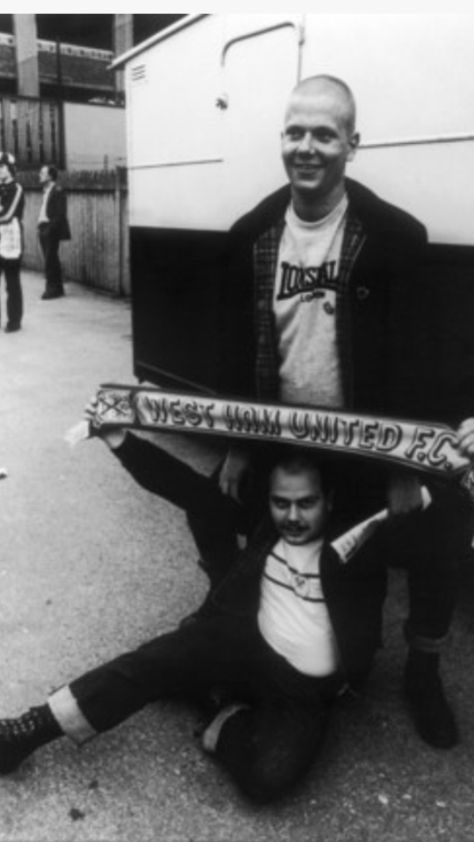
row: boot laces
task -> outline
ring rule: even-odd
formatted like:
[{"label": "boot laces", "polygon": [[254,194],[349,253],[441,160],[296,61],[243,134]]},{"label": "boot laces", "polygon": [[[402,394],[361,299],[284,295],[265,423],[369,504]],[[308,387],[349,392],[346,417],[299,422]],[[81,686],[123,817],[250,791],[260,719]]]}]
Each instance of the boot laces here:
[{"label": "boot laces", "polygon": [[0,720],[0,737],[9,740],[13,742],[30,737],[36,734],[38,726],[37,718],[33,711],[29,711],[17,718],[5,719]]}]

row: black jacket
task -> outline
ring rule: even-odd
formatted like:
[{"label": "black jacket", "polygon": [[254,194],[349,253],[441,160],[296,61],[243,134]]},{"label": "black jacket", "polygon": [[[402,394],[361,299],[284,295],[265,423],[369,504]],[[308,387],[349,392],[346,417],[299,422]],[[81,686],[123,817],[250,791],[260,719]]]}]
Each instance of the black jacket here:
[{"label": "black jacket", "polygon": [[[365,678],[381,639],[382,609],[386,584],[386,574],[375,543],[343,564],[329,543],[324,543],[321,557],[321,583],[336,636],[340,656],[346,678],[355,687]],[[243,623],[256,620],[260,596],[260,584],[266,558],[278,538],[269,516],[264,518],[254,531],[246,549],[220,561],[220,570],[210,571],[211,589],[200,612],[200,616],[233,615],[241,618]],[[191,514],[197,509],[201,517],[204,498],[213,492],[208,488],[202,487],[199,500],[195,498],[196,488],[191,495],[189,489],[195,481],[192,470],[149,442],[128,434],[123,445],[114,452],[138,483],[150,491],[168,499]]]},{"label": "black jacket", "polygon": [[[386,572],[375,551],[361,552],[344,564],[329,543],[325,542],[322,549],[320,566],[321,584],[336,637],[342,670],[347,680],[355,689],[363,682],[367,675],[377,648],[381,645],[382,609],[386,591]],[[269,518],[263,521],[250,540],[247,548],[236,555],[221,583],[212,589],[205,603],[204,611],[208,614],[222,613],[240,616],[244,622],[256,619],[259,607],[261,578],[267,556],[278,538]]]},{"label": "black jacket", "polygon": [[22,220],[24,208],[24,194],[23,189],[16,180],[12,180],[0,185],[0,223],[8,223],[13,217],[17,217],[20,222]]},{"label": "black jacket", "polygon": [[[434,358],[444,314],[430,307],[430,271],[425,227],[412,216],[383,200],[357,182],[347,179],[346,183],[350,209],[360,221],[365,239],[353,265],[349,286],[349,319],[343,340],[350,346],[345,356],[352,368],[351,377],[353,388],[349,409],[415,419],[422,418],[456,423],[474,410],[474,366],[470,349],[456,347],[453,356],[444,363],[443,378],[439,377],[439,357]],[[254,245],[261,234],[282,223],[291,196],[288,184],[268,197],[234,225],[230,233],[220,317],[221,345],[219,387],[221,392],[249,398],[256,396],[255,358],[259,337],[255,331]]]},{"label": "black jacket", "polygon": [[49,193],[46,205],[46,214],[49,220],[48,227],[48,233],[57,240],[67,240],[71,239],[71,234],[67,214],[67,198],[63,189],[58,185],[54,184]]}]

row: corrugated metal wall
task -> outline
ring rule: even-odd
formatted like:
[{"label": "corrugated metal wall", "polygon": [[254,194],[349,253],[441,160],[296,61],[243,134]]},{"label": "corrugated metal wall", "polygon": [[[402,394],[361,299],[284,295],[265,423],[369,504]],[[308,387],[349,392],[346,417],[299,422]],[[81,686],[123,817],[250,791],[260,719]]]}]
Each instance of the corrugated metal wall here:
[{"label": "corrugated metal wall", "polygon": [[[115,171],[74,173],[60,177],[59,181],[66,191],[68,199],[68,215],[72,236],[71,241],[61,243],[60,255],[65,277],[82,284],[117,295],[130,295],[128,212],[128,199],[124,170]],[[25,208],[24,221],[25,249],[23,263],[24,267],[43,272],[43,260],[37,237],[37,223],[42,195],[38,185],[36,173],[27,172],[19,174],[19,180],[25,188]]]}]

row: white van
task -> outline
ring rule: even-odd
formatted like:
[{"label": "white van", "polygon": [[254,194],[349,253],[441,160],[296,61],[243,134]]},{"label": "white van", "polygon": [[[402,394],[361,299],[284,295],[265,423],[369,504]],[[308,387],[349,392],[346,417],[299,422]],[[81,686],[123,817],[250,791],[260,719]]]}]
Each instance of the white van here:
[{"label": "white van", "polygon": [[141,380],[211,389],[215,386],[216,354],[216,299],[223,279],[218,260],[230,225],[242,214],[285,181],[279,148],[283,111],[290,91],[298,80],[316,73],[329,73],[343,78],[355,92],[362,145],[347,173],[419,218],[428,228],[433,269],[432,308],[447,307],[442,318],[449,331],[456,325],[456,343],[471,343],[474,308],[474,230],[474,16],[425,14],[191,14],[118,58],[114,66],[125,68],[135,373]]}]

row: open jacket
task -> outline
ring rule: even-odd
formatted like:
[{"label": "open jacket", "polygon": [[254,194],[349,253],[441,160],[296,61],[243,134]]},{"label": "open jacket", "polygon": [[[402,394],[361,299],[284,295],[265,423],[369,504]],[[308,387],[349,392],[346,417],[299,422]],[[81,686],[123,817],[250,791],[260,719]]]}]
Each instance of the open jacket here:
[{"label": "open jacket", "polygon": [[67,240],[71,239],[71,234],[67,214],[67,198],[63,189],[55,183],[51,188],[48,195],[46,206],[46,214],[49,220],[48,227],[48,233],[57,240]]},{"label": "open jacket", "polygon": [[[442,384],[432,373],[421,343],[431,319],[427,259],[427,238],[425,228],[414,217],[381,199],[361,184],[347,178],[348,215],[341,259],[343,294],[338,303],[336,326],[347,410],[411,418],[421,417],[457,422],[470,410],[452,384],[459,380],[459,365],[452,367]],[[221,326],[219,391],[225,394],[271,401],[278,400],[278,352],[271,297],[285,212],[290,202],[290,188],[288,184],[268,197],[234,225],[230,232],[219,321]],[[469,387],[474,384],[473,366],[469,363]],[[474,411],[474,392],[473,388],[471,402]]]},{"label": "open jacket", "polygon": [[[386,574],[378,552],[372,550],[359,553],[344,564],[327,541],[323,546],[320,565],[321,584],[336,637],[343,670],[347,681],[355,688],[364,680],[381,639],[382,607],[385,594]],[[268,515],[255,530],[246,549],[235,553],[234,557],[222,559],[218,570],[208,571],[211,582],[210,591],[199,613],[202,617],[220,614],[242,617],[242,623],[256,620],[259,606],[261,578],[268,553],[276,543],[278,536]],[[206,491],[204,485],[199,499],[189,492],[195,472],[149,442],[128,434],[124,443],[114,452],[122,464],[138,483],[150,491],[164,497],[192,514],[195,507],[200,506]]]},{"label": "open jacket", "polygon": [[[328,541],[323,544],[320,562],[321,585],[336,638],[343,673],[348,682],[355,688],[364,680],[369,670],[376,650],[381,644],[382,608],[386,590],[386,572],[375,552],[364,552],[343,563]],[[237,553],[220,583],[212,589],[205,604],[205,613],[230,613],[242,617],[242,622],[254,619],[258,614],[260,595],[260,585],[266,558],[279,538],[269,518],[263,521],[250,540],[246,549]]]}]

